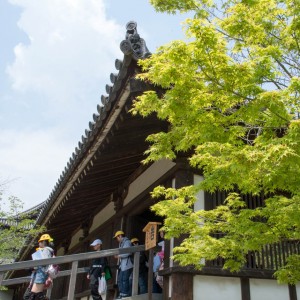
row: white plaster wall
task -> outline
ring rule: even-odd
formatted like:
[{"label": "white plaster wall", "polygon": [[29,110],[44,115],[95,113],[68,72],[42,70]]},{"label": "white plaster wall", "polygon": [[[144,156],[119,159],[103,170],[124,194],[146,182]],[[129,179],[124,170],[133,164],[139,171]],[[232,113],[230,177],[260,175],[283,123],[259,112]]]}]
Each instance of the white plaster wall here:
[{"label": "white plaster wall", "polygon": [[195,275],[193,281],[193,296],[194,294],[193,300],[241,300],[241,293],[240,278],[234,278],[213,276]]},{"label": "white plaster wall", "polygon": [[286,285],[280,285],[275,281],[277,280],[259,279],[250,279],[250,290],[251,300],[289,300],[289,293],[288,286]]},{"label": "white plaster wall", "polygon": [[101,225],[115,214],[114,208],[114,204],[115,203],[111,202],[94,217],[92,225],[90,229],[90,233],[91,232],[96,229]]},{"label": "white plaster wall", "polygon": [[296,291],[298,299],[300,299],[300,284],[296,285]]},{"label": "white plaster wall", "polygon": [[173,167],[176,166],[174,165],[176,164],[169,160],[161,160],[159,161],[154,163],[144,172],[133,182],[129,185],[128,193],[124,201],[124,206],[126,205],[146,189],[163,175]]},{"label": "white plaster wall", "polygon": [[[197,200],[195,204],[194,205],[194,211],[204,210],[204,191],[202,190],[196,194]],[[204,180],[204,176],[194,175],[194,185],[195,185],[203,181]]]},{"label": "white plaster wall", "polygon": [[[205,198],[204,191],[202,190],[200,190],[196,195],[197,200],[194,205],[194,210],[195,212],[200,210],[204,210],[205,206]],[[194,185],[195,185],[203,181],[204,179],[204,177],[199,175],[194,175]],[[200,263],[203,264],[205,263],[205,259],[201,259]],[[204,225],[203,224],[203,222],[199,222],[200,226]]]},{"label": "white plaster wall", "polygon": [[79,238],[83,236],[83,230],[81,229],[77,231],[73,236],[71,240],[71,242],[69,248],[71,248],[78,244],[79,240]]}]

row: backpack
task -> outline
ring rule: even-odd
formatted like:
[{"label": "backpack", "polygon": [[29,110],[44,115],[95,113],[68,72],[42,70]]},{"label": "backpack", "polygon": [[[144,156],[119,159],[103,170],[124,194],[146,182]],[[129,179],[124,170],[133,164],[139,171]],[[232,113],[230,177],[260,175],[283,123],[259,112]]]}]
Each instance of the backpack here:
[{"label": "backpack", "polygon": [[[140,273],[142,271],[147,271],[147,270],[149,266],[148,259],[144,251],[143,251],[141,252],[140,253],[140,264],[139,269]],[[134,254],[132,253],[129,257],[133,265],[134,265]]]}]

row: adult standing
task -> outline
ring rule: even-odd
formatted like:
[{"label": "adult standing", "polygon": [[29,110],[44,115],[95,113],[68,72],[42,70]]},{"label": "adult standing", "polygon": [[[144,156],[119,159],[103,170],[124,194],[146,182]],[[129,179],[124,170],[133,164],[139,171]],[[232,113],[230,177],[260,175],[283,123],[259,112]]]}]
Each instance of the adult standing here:
[{"label": "adult standing", "polygon": [[[119,261],[118,285],[119,291],[119,296],[115,299],[121,299],[125,297],[129,297],[131,295],[129,279],[132,273],[133,268],[133,264],[131,260],[131,253],[127,253],[129,254],[120,254],[115,256]],[[114,238],[117,240],[119,244],[119,248],[127,248],[132,246],[130,241],[125,235],[123,231],[120,230],[115,233]]]},{"label": "adult standing", "polygon": [[[93,300],[102,300],[102,298],[98,291],[99,282],[98,278],[105,275],[105,271],[104,270],[107,265],[108,265],[107,258],[105,257],[101,257],[93,260],[91,266],[87,275],[87,279],[91,280],[90,281],[90,287],[91,293]],[[94,251],[100,251],[102,248],[102,241],[99,239],[95,239],[92,244],[90,244]]]}]

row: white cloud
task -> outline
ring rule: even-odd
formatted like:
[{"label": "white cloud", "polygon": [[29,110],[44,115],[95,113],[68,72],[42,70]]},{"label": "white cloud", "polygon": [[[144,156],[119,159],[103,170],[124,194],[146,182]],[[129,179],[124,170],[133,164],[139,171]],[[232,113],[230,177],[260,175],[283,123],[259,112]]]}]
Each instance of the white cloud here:
[{"label": "white cloud", "polygon": [[65,105],[80,101],[86,101],[86,97],[96,90],[99,92],[99,81],[108,81],[110,72],[114,72],[114,59],[120,56],[119,44],[124,34],[124,29],[113,21],[106,18],[104,5],[101,0],[42,0],[9,0],[13,4],[23,7],[23,12],[17,25],[29,36],[29,44],[19,44],[14,48],[15,60],[7,69],[14,89],[23,93],[33,91],[45,96],[41,101]]},{"label": "white cloud", "polygon": [[15,60],[7,67],[6,71],[10,79],[13,91],[1,99],[3,107],[9,114],[2,113],[0,120],[8,129],[0,131],[0,180],[13,179],[8,193],[16,196],[25,202],[26,209],[46,200],[89,122],[92,118],[92,113],[96,112],[96,106],[100,101],[100,95],[105,93],[105,84],[109,82],[109,74],[116,71],[114,64],[116,58],[123,58],[119,45],[125,34],[125,28],[114,21],[107,18],[103,0],[8,0],[11,4],[21,7],[22,11],[18,26],[28,37],[28,43],[20,43],[14,47]]},{"label": "white cloud", "polygon": [[25,208],[29,208],[46,200],[61,173],[73,150],[73,142],[67,140],[63,131],[59,128],[55,129],[47,129],[36,131],[25,130],[21,131],[11,130],[0,130],[0,142],[1,146],[0,151],[0,182],[11,181],[7,194],[12,194],[20,198],[25,204]]}]

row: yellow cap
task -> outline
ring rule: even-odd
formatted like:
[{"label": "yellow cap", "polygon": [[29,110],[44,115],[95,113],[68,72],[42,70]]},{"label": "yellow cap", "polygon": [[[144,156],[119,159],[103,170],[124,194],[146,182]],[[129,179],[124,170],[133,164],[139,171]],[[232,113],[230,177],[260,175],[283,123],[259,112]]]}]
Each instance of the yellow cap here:
[{"label": "yellow cap", "polygon": [[124,232],[120,230],[116,232],[113,238],[115,238],[120,235],[124,235]]},{"label": "yellow cap", "polygon": [[131,241],[132,242],[130,243],[139,242],[139,239],[137,238],[132,238]]},{"label": "yellow cap", "polygon": [[43,234],[38,241],[39,242],[46,240],[48,240],[50,242],[54,241],[53,240],[50,236],[49,234]]}]

